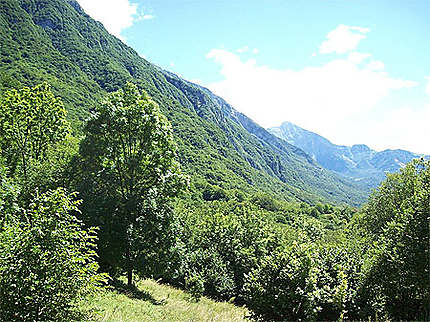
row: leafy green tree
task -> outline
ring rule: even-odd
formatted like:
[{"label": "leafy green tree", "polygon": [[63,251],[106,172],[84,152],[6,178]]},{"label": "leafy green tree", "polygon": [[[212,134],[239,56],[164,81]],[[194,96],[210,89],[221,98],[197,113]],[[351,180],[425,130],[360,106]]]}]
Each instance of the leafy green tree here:
[{"label": "leafy green tree", "polygon": [[[77,302],[89,291],[95,289],[97,283],[103,280],[103,275],[97,274],[98,266],[95,253],[96,231],[92,228],[85,230],[82,223],[75,217],[77,213],[77,202],[73,201],[74,195],[68,194],[64,188],[56,188],[64,183],[60,175],[76,150],[77,141],[69,135],[69,127],[61,100],[53,95],[48,84],[44,83],[33,88],[13,89],[6,92],[0,100],[0,130],[1,157],[0,168],[0,321],[45,321],[49,320],[68,321],[74,317]],[[39,191],[48,191],[41,195]],[[3,163],[9,166],[4,168]]]},{"label": "leafy green tree", "polygon": [[66,117],[66,112],[60,99],[54,96],[48,84],[43,83],[32,88],[26,87],[19,90],[14,89],[6,91],[3,96],[0,103],[0,136],[2,153],[6,158],[9,168],[12,172],[18,171],[25,181],[28,181],[30,169],[33,163],[37,163],[45,157],[50,147],[64,139],[69,132],[69,127]]},{"label": "leafy green tree", "polygon": [[12,179],[7,176],[7,169],[0,160],[0,233],[4,226],[14,220],[15,215],[19,208],[17,199],[19,192],[19,187]]},{"label": "leafy green tree", "polygon": [[399,173],[389,175],[379,188],[372,196],[360,219],[370,246],[364,268],[362,286],[360,290],[363,313],[369,316],[385,316],[389,319],[400,320],[428,320],[430,316],[430,193],[430,161],[417,160],[410,163]]},{"label": "leafy green tree", "polygon": [[[72,200],[73,196],[68,194],[63,188],[48,192],[34,199],[29,210],[25,210],[26,215],[6,218],[0,230],[0,321],[69,321],[78,313],[76,304],[83,296],[96,289],[98,283],[104,280],[104,276],[97,273],[98,266],[94,249],[96,238],[96,233],[95,229],[84,230],[81,222],[72,214],[77,211],[77,202]],[[18,210],[8,209],[16,214]],[[23,217],[27,220],[18,220]]]},{"label": "leafy green tree", "polygon": [[[101,227],[101,253],[111,264],[120,266],[127,271],[128,285],[132,284],[133,269],[145,264],[139,259],[142,251],[150,245],[141,245],[142,234],[160,231],[159,226],[165,224],[169,212],[156,210],[163,208],[168,198],[176,196],[185,187],[187,178],[180,173],[179,163],[175,160],[176,156],[171,126],[166,117],[161,114],[159,107],[145,92],[140,93],[135,85],[129,83],[122,89],[109,95],[103,103],[96,107],[95,113],[85,127],[86,138],[81,142],[80,150],[83,179],[80,188],[85,202],[84,209],[90,216],[89,220]],[[164,217],[154,221],[154,213]],[[152,251],[157,251],[154,243]]]}]

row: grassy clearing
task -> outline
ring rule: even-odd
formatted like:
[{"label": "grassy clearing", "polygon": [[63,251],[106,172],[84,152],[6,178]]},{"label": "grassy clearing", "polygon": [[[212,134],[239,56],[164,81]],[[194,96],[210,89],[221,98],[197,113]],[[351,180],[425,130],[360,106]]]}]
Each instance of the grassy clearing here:
[{"label": "grassy clearing", "polygon": [[207,298],[202,297],[199,302],[194,302],[188,294],[182,291],[166,285],[162,285],[152,280],[144,280],[137,283],[137,288],[132,291],[128,291],[125,287],[121,286],[115,287],[114,289],[101,292],[91,298],[88,302],[83,305],[83,310],[93,310],[91,317],[93,321],[165,321],[250,321],[245,317],[249,314],[246,308],[236,306],[226,302],[216,302]]}]

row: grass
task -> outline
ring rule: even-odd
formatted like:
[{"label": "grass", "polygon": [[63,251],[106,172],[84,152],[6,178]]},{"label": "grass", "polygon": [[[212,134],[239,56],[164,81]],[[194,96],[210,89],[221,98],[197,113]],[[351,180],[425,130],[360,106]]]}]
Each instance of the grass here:
[{"label": "grass", "polygon": [[132,290],[128,289],[125,285],[120,282],[114,288],[106,290],[95,295],[82,305],[82,309],[92,311],[91,316],[91,320],[104,322],[111,321],[119,322],[124,321],[231,321],[249,321],[246,317],[249,313],[246,308],[236,306],[226,302],[219,302],[203,297],[197,302],[193,301],[190,295],[185,292],[169,286],[160,284],[153,280],[146,279],[137,283],[137,287]]}]

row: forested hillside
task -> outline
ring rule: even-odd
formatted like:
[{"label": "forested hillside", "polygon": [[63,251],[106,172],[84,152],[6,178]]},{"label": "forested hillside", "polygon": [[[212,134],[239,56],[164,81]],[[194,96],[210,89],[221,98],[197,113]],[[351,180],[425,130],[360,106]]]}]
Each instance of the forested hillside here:
[{"label": "forested hillside", "polygon": [[86,15],[75,1],[61,1],[1,0],[1,19],[4,31],[1,35],[1,46],[0,85],[3,89],[36,84],[47,80],[53,87],[54,92],[63,98],[71,120],[76,130],[104,93],[118,89],[128,81],[132,81],[145,90],[159,103],[163,111],[172,123],[180,152],[180,160],[187,173],[193,173],[192,181],[197,190],[211,189],[256,191],[261,190],[287,200],[312,202],[325,201],[341,202],[357,205],[365,201],[366,191],[350,181],[325,170],[300,150],[278,139],[246,117],[237,112],[224,101],[207,90],[160,69],[139,56],[135,51],[107,32],[102,25]]}]

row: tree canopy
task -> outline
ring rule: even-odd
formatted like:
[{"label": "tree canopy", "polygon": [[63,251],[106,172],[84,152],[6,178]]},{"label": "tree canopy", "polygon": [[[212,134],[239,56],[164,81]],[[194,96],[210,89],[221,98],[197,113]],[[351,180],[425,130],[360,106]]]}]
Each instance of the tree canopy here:
[{"label": "tree canopy", "polygon": [[[117,230],[115,238],[106,230],[102,231],[111,235],[106,237],[107,244],[114,242],[120,245],[125,262],[119,265],[128,270],[128,283],[132,283],[133,260],[138,257],[139,250],[136,246],[137,231],[143,230],[149,232],[154,230],[149,219],[154,209],[161,209],[168,198],[176,196],[186,185],[187,177],[181,174],[179,164],[176,160],[176,150],[170,124],[165,116],[161,114],[159,107],[145,92],[140,93],[135,85],[129,83],[122,89],[110,94],[95,110],[94,114],[85,127],[85,137],[81,144],[80,149],[83,176],[89,183],[86,187],[90,187],[92,196],[99,196],[104,202],[106,211],[101,213],[96,209],[92,219],[97,220],[102,229],[115,224]],[[86,188],[81,186],[84,198],[87,194]],[[93,198],[90,203],[95,203]]]},{"label": "tree canopy", "polygon": [[21,171],[25,180],[28,180],[28,172],[32,162],[37,162],[46,156],[49,147],[63,140],[69,132],[69,124],[66,119],[66,111],[61,100],[55,96],[46,82],[31,88],[25,87],[19,90],[14,89],[6,91],[2,97],[0,107],[0,134],[3,153],[9,161],[8,163],[12,171],[17,169]]}]

